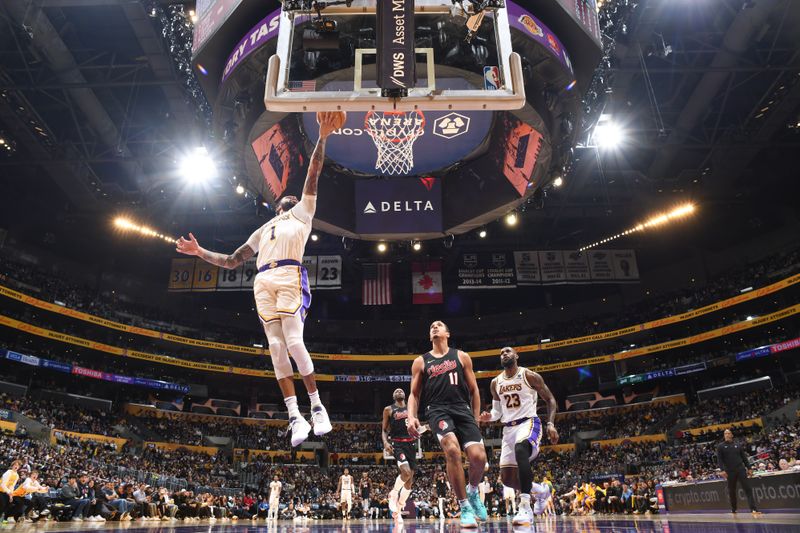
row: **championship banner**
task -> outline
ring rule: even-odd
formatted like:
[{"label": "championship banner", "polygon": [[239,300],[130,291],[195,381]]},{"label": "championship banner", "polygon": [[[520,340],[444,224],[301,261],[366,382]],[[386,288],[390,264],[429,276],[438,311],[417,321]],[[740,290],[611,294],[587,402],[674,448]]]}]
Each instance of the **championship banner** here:
[{"label": "championship banner", "polygon": [[443,303],[443,294],[441,268],[441,261],[437,260],[425,263],[421,262],[416,262],[412,263],[412,275],[411,280],[412,284],[413,304],[439,304]]},{"label": "championship banner", "polygon": [[537,252],[533,251],[516,251],[514,253],[517,278],[517,284],[521,286],[532,285],[539,285],[542,280],[540,272],[539,256]]},{"label": "championship banner", "polygon": [[169,291],[187,291],[191,290],[194,274],[195,258],[178,258],[172,260],[168,288]]},{"label": "championship banner", "polygon": [[562,251],[539,251],[539,261],[541,269],[542,283],[563,283],[566,279],[566,274],[564,260],[564,256]]},{"label": "championship banner", "polygon": [[510,252],[475,252],[461,254],[458,270],[458,289],[503,289],[516,287],[516,277],[514,265],[514,258]]},{"label": "championship banner", "polygon": [[592,250],[588,252],[582,252],[571,250],[548,250],[544,251],[520,251],[514,253],[518,285],[601,283],[633,281],[639,280],[639,273],[634,251],[630,250]]}]

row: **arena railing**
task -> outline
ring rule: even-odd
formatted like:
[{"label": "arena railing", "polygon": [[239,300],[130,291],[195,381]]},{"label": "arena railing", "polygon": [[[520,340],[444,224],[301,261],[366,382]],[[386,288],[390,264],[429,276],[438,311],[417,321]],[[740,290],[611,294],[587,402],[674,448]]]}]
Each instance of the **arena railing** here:
[{"label": "arena railing", "polygon": [[[788,318],[800,313],[800,304],[796,304],[771,313],[682,338],[608,354],[547,364],[526,366],[532,371],[544,373],[641,357],[679,348],[738,333]],[[0,326],[5,326],[25,333],[122,357],[184,368],[192,370],[264,378],[275,378],[273,371],[194,361],[119,347],[42,328],[4,315],[0,315]],[[372,378],[377,376],[339,375],[316,373],[317,381],[338,382],[380,381],[376,379],[360,379],[361,377]],[[481,379],[492,378],[499,374],[500,370],[475,371],[476,378]],[[417,356],[405,356],[410,360]]]},{"label": "arena railing", "polygon": [[[626,327],[579,337],[529,345],[520,346],[516,348],[519,353],[551,350],[559,348],[609,340],[690,320],[746,302],[766,296],[790,287],[800,282],[800,274],[795,274],[767,286],[707,305],[697,309]],[[0,284],[0,295],[33,307],[103,327],[160,340],[201,348],[226,351],[258,356],[269,355],[268,349],[209,341],[176,335],[125,324],[36,298]],[[412,361],[417,355],[335,354],[311,353],[312,359],[342,362],[361,362]],[[471,351],[471,357],[493,357],[500,353],[498,349]]]}]

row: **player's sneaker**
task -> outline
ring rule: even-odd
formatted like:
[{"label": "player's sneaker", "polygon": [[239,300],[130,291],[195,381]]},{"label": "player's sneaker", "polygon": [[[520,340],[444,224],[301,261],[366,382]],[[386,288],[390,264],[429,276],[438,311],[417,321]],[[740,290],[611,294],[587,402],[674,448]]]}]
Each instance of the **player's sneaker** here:
[{"label": "player's sneaker", "polygon": [[321,436],[327,434],[332,430],[332,426],[325,408],[321,405],[312,408],[312,422],[315,436]]},{"label": "player's sneaker", "polygon": [[292,447],[296,447],[306,440],[311,429],[311,425],[301,416],[300,416],[290,418],[290,426],[292,434],[291,439],[291,443]]},{"label": "player's sneaker", "polygon": [[475,513],[471,505],[467,504],[461,508],[460,521],[461,528],[468,529],[473,529],[478,527]]},{"label": "player's sneaker", "polygon": [[530,507],[520,506],[517,513],[513,518],[512,523],[513,526],[530,526],[532,522],[532,512]]},{"label": "player's sneaker", "polygon": [[477,519],[485,522],[488,518],[488,514],[485,506],[481,500],[479,491],[477,489],[471,490],[470,487],[467,487],[467,496],[470,504],[472,508],[474,514]]}]

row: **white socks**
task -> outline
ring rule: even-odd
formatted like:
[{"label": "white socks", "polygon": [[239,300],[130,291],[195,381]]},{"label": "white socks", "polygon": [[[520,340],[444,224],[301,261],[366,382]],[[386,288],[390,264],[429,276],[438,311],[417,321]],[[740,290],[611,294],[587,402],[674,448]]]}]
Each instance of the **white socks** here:
[{"label": "white socks", "polygon": [[319,394],[319,390],[314,391],[316,392],[310,393],[309,392],[309,397],[311,404],[311,408],[322,406],[322,405]]},{"label": "white socks", "polygon": [[529,494],[520,494],[520,508],[526,509],[530,508],[531,495]]},{"label": "white socks", "polygon": [[395,481],[393,488],[393,490],[399,494],[401,489],[404,487],[405,483],[402,479],[401,476],[398,475]]},{"label": "white socks", "polygon": [[283,399],[286,405],[288,410],[289,418],[301,417],[301,414],[298,408],[297,397],[295,396],[290,396]]}]

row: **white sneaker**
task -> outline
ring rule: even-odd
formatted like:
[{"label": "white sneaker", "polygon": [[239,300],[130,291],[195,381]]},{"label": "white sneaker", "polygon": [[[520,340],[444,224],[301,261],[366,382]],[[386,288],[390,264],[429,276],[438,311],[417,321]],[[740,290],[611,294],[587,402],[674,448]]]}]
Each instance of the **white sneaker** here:
[{"label": "white sneaker", "polygon": [[535,500],[536,500],[534,505],[533,512],[536,516],[543,514],[547,506],[548,501],[550,497],[549,494],[544,497],[536,497]]},{"label": "white sneaker", "polygon": [[312,418],[314,433],[317,436],[321,436],[327,434],[333,429],[326,410],[324,406],[320,405],[320,406],[312,408]]},{"label": "white sneaker", "polygon": [[290,419],[290,425],[292,434],[291,439],[291,443],[292,447],[296,447],[306,440],[311,429],[311,425],[301,416]]},{"label": "white sneaker", "polygon": [[73,517],[72,520],[74,522],[83,522],[83,519],[79,517],[75,516],[77,517]]},{"label": "white sneaker", "polygon": [[513,518],[512,523],[513,526],[530,526],[532,522],[532,513],[530,507],[526,507],[520,506],[517,513]]}]

